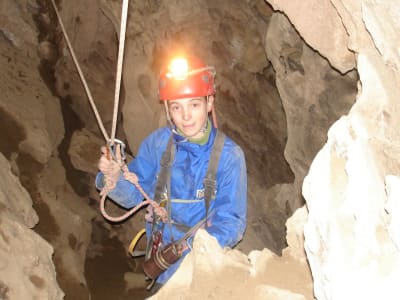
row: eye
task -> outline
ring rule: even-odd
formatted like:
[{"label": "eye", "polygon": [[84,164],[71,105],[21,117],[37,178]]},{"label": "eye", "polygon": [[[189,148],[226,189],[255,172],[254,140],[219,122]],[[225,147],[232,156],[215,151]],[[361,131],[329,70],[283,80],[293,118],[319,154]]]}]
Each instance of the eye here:
[{"label": "eye", "polygon": [[176,112],[179,111],[180,107],[179,105],[172,105],[171,104],[170,109],[172,112]]},{"label": "eye", "polygon": [[191,102],[191,107],[194,108],[199,108],[202,104],[201,100],[196,100]]}]

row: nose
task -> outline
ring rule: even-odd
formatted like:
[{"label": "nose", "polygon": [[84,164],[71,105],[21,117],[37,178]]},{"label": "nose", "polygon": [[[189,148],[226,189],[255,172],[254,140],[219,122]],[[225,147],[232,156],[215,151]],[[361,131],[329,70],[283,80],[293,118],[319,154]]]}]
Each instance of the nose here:
[{"label": "nose", "polygon": [[182,116],[183,120],[187,121],[188,120],[191,118],[191,112],[189,108],[185,107],[184,107],[182,111]]}]

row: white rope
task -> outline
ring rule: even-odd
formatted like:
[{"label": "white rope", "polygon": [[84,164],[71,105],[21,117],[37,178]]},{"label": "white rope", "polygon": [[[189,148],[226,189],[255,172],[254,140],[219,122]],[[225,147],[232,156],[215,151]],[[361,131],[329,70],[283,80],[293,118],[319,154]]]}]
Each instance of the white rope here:
[{"label": "white rope", "polygon": [[129,0],[124,0],[123,3],[121,17],[120,35],[119,37],[120,41],[119,46],[118,60],[116,78],[114,101],[113,120],[112,124],[111,141],[110,139],[111,144],[114,144],[114,141],[116,129],[118,112],[119,100],[120,90],[122,71],[124,51],[125,37],[127,20],[128,10],[128,4]]},{"label": "white rope", "polygon": [[[127,18],[129,0],[124,0],[123,3],[121,21],[120,38],[117,69],[115,92],[113,118],[111,140],[109,137],[105,129],[102,121],[94,102],[88,86],[73,49],[65,29],[61,18],[54,0],[51,0],[70,52],[84,87],[90,103],[94,112],[99,126],[107,143],[110,145],[114,144],[116,125],[118,112],[120,88],[122,72],[123,58],[125,38]],[[106,187],[101,199],[100,208],[102,213],[105,218],[111,221],[117,222],[125,220],[143,206],[149,204],[158,208],[158,204],[152,200],[148,196],[137,182],[130,181],[137,187],[146,200],[123,215],[119,217],[110,217],[105,211],[105,202],[108,192]],[[130,173],[124,164],[121,169],[125,169],[125,172]]]},{"label": "white rope", "polygon": [[76,67],[87,95],[90,103],[93,110],[99,126],[102,133],[104,137],[107,142],[111,140],[110,139],[105,129],[101,118],[99,114],[88,86],[75,54],[63,24],[62,20],[55,3],[54,0],[51,0],[58,19],[60,25],[62,30],[68,47]]}]

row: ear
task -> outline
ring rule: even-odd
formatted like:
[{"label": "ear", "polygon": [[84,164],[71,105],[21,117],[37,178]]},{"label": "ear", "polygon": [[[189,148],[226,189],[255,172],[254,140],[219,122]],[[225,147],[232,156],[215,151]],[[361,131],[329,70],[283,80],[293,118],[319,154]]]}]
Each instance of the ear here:
[{"label": "ear", "polygon": [[214,95],[211,95],[207,97],[207,112],[211,112],[214,102]]}]

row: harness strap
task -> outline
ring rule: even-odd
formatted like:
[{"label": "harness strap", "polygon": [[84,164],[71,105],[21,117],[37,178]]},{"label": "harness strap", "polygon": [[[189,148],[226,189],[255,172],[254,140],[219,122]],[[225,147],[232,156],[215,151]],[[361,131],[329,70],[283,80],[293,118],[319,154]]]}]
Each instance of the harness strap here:
[{"label": "harness strap", "polygon": [[[170,170],[172,165],[175,154],[175,148],[173,145],[173,135],[170,136],[166,149],[163,154],[160,162],[161,166],[156,185],[154,200],[159,203],[167,199],[168,225],[169,229],[171,232],[171,242],[174,243],[174,239],[172,234],[171,205],[170,188],[171,174]],[[204,182],[204,196],[206,213],[206,217],[199,222],[198,224],[207,226],[207,219],[209,216],[209,206],[212,199],[215,198],[216,192],[216,174],[219,163],[220,157],[225,141],[225,134],[221,131],[217,129],[215,139],[212,148]],[[160,219],[153,214],[154,218],[153,219],[152,227],[153,233],[156,228],[158,230],[164,230],[160,226]],[[194,226],[188,230],[184,237],[187,238],[198,229],[198,226]],[[152,241],[150,238],[148,241],[148,246],[146,252],[146,258],[149,258]]]},{"label": "harness strap", "polygon": [[[163,201],[167,200],[167,205],[168,221],[169,227],[172,234],[171,225],[171,208],[169,191],[170,187],[168,183],[170,182],[170,168],[172,165],[175,154],[175,148],[173,145],[173,136],[171,133],[166,149],[163,154],[160,162],[161,168],[158,177],[155,190],[154,200],[159,204]],[[150,258],[153,245],[154,241],[153,236],[156,231],[162,232],[164,229],[164,223],[162,222],[160,217],[156,215],[153,207],[153,212],[152,231],[151,238],[147,240],[146,254],[145,256],[146,260]]]},{"label": "harness strap", "polygon": [[[221,131],[217,129],[216,137],[214,141],[212,150],[209,161],[206,175],[204,180],[204,184],[205,190],[204,195],[206,210],[206,219],[208,216],[208,212],[211,200],[216,197],[216,174],[219,163],[221,153],[224,145],[226,135]],[[206,225],[207,227],[207,222]]]},{"label": "harness strap", "polygon": [[172,147],[173,143],[173,136],[171,133],[166,149],[163,154],[160,162],[161,168],[158,177],[155,190],[154,201],[158,202],[159,203],[167,198],[166,191],[166,186],[168,179],[170,171],[170,167],[172,166],[173,158],[175,154],[175,147]]}]

